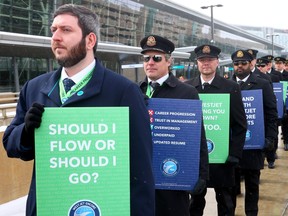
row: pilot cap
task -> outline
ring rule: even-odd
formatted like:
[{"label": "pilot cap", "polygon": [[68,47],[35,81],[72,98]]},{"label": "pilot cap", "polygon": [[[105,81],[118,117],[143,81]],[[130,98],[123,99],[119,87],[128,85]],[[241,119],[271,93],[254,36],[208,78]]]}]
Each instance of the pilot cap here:
[{"label": "pilot cap", "polygon": [[194,49],[195,55],[196,53],[196,58],[198,59],[206,57],[211,58],[218,58],[221,51],[221,49],[217,47],[212,45],[205,44],[200,46],[199,46]]},{"label": "pilot cap", "polygon": [[141,53],[143,54],[147,51],[159,51],[167,54],[171,54],[174,51],[175,47],[174,43],[167,39],[157,35],[149,35],[142,39],[140,43],[142,49]]}]

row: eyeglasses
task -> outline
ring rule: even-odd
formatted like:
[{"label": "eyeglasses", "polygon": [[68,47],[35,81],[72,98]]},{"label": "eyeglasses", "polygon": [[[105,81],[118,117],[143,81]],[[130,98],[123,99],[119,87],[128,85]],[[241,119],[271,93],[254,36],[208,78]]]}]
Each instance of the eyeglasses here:
[{"label": "eyeglasses", "polygon": [[234,62],[233,65],[235,66],[239,66],[240,64],[244,66],[248,64],[248,61],[236,61],[238,62]]},{"label": "eyeglasses", "polygon": [[255,66],[259,67],[265,67],[267,65],[263,64],[260,64]]},{"label": "eyeglasses", "polygon": [[160,55],[148,56],[150,55],[143,55],[144,62],[149,62],[151,58],[152,58],[154,62],[161,62],[162,60],[162,56]]}]

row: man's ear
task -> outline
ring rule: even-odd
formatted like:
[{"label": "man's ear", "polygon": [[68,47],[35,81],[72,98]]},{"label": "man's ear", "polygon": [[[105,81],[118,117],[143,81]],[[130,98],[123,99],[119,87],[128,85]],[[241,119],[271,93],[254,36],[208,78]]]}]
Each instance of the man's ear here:
[{"label": "man's ear", "polygon": [[96,44],[97,40],[97,38],[95,34],[91,32],[91,33],[86,36],[86,45],[87,49],[89,49],[93,50],[93,48]]}]

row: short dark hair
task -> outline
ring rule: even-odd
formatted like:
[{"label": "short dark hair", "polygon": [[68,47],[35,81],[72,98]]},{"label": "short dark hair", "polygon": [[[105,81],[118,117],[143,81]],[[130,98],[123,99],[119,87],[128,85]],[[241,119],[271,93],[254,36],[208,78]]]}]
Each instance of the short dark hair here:
[{"label": "short dark hair", "polygon": [[78,18],[78,24],[82,31],[82,34],[83,38],[85,37],[92,32],[96,35],[97,40],[95,46],[93,47],[94,55],[97,49],[98,42],[100,39],[100,24],[98,16],[91,10],[85,7],[80,5],[70,4],[65,4],[56,9],[53,15],[53,20],[56,16],[64,14],[69,14]]}]

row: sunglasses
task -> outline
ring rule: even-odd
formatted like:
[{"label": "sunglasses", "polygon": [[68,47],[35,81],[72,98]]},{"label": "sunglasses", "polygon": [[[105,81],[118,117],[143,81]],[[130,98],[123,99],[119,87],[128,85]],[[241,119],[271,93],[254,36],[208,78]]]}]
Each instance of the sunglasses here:
[{"label": "sunglasses", "polygon": [[161,62],[162,60],[162,56],[160,55],[148,56],[150,55],[143,55],[144,62],[149,62],[151,58],[152,58],[154,62]]},{"label": "sunglasses", "polygon": [[255,66],[259,67],[265,67],[267,65],[263,64],[260,64]]},{"label": "sunglasses", "polygon": [[236,61],[238,62],[234,62],[233,65],[235,66],[239,66],[240,64],[244,66],[248,64],[248,61]]}]

